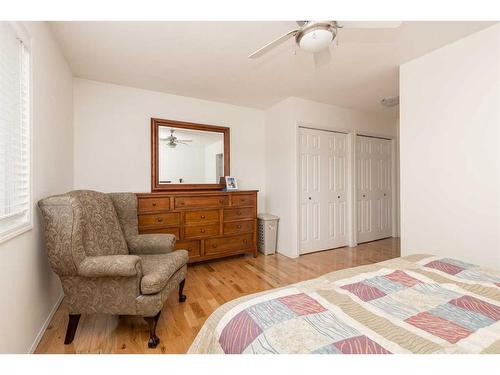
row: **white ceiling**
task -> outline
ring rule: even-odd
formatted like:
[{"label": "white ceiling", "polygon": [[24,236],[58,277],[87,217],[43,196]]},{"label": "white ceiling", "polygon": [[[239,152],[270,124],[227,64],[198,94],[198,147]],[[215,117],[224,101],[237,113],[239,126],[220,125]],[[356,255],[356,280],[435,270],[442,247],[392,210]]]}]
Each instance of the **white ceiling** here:
[{"label": "white ceiling", "polygon": [[250,53],[296,26],[292,21],[190,22],[178,21],[142,22],[50,22],[53,30],[74,73],[77,77],[251,107],[266,108],[287,97],[294,96],[361,110],[396,113],[398,108],[385,108],[379,104],[381,97],[398,95],[398,68],[400,64],[489,26],[494,22],[404,22],[398,29],[345,29],[339,31],[338,45],[331,48],[332,61],[316,69],[312,55],[296,48],[293,38],[255,61],[247,58]]}]

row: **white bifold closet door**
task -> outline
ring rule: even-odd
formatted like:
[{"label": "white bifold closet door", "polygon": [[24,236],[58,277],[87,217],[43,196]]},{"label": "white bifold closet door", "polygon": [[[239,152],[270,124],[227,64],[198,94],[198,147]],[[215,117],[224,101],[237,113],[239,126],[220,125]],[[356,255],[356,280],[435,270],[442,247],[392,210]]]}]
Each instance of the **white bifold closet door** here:
[{"label": "white bifold closet door", "polygon": [[347,231],[347,153],[347,140],[345,134],[304,128],[299,128],[300,155],[299,159],[300,197],[299,227],[300,235],[300,254],[329,249],[347,245],[348,238]]},{"label": "white bifold closet door", "polygon": [[392,147],[391,140],[362,136],[356,136],[356,212],[357,242],[360,243],[388,237],[392,236],[392,210],[391,206],[392,196],[391,167],[391,151]]}]

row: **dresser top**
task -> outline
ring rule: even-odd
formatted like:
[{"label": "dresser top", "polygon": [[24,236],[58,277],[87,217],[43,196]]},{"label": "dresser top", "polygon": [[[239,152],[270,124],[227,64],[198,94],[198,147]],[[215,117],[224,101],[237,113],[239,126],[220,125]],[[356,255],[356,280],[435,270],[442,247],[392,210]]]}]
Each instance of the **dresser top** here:
[{"label": "dresser top", "polygon": [[256,193],[260,190],[233,190],[229,191],[223,190],[191,190],[187,191],[172,191],[158,192],[136,193],[137,197],[156,197],[177,195],[178,196],[206,195],[210,195],[233,194],[241,194]]}]

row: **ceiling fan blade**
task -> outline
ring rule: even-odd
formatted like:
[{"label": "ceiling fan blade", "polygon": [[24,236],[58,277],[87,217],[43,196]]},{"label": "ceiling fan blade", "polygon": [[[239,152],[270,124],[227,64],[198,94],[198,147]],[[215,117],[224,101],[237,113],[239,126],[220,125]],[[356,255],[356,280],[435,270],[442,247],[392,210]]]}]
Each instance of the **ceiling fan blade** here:
[{"label": "ceiling fan blade", "polygon": [[297,29],[296,30],[292,30],[269,43],[264,46],[251,54],[247,57],[252,59],[257,58],[261,56],[270,50],[281,44],[295,35],[301,30]]},{"label": "ceiling fan blade", "polygon": [[397,28],[402,25],[402,21],[338,21],[338,25],[343,28],[382,28],[384,29]]},{"label": "ceiling fan blade", "polygon": [[331,55],[330,50],[329,48],[326,48],[322,50],[313,54],[314,63],[316,68],[319,68],[329,64],[332,59]]},{"label": "ceiling fan blade", "polygon": [[192,140],[177,139],[176,141],[179,142],[192,142]]}]

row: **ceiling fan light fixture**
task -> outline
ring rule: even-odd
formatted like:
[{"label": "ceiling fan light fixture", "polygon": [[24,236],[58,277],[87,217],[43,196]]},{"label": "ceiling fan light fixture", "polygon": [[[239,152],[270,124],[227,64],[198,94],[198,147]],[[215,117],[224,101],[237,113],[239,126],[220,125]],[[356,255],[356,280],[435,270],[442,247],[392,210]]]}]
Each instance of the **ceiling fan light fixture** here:
[{"label": "ceiling fan light fixture", "polygon": [[302,32],[297,35],[296,41],[300,48],[311,53],[315,53],[325,49],[329,47],[335,37],[335,29],[330,27],[330,25],[326,26],[318,25],[319,26],[308,30],[306,29]]}]

